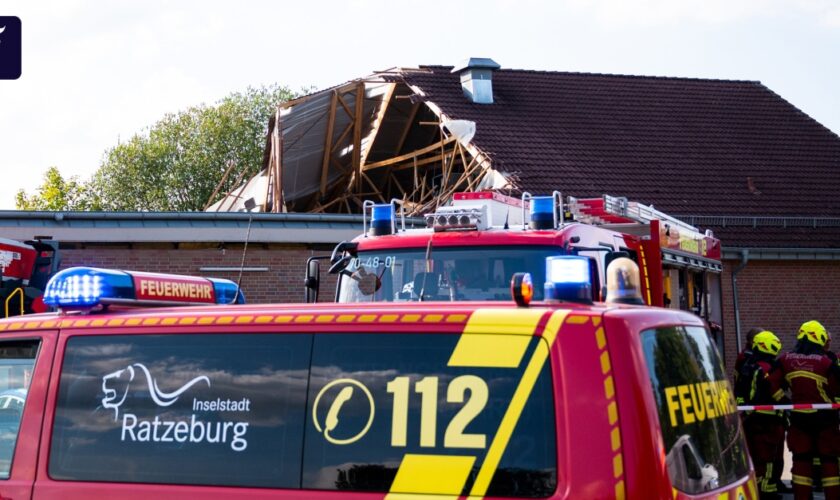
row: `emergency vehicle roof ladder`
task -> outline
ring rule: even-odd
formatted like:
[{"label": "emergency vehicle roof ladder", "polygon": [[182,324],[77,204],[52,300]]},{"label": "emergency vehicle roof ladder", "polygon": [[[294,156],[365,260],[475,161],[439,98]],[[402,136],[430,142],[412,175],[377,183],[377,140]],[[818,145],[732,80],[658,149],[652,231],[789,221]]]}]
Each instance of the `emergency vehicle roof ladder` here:
[{"label": "emergency vehicle roof ladder", "polygon": [[[652,220],[658,220],[670,226],[693,233],[700,233],[699,229],[654,208],[637,202],[630,201],[626,198],[606,195],[600,198],[592,198],[580,199],[569,196],[569,209],[577,221],[597,225],[638,223],[649,225]],[[707,229],[705,236],[712,236]]]},{"label": "emergency vehicle roof ladder", "polygon": [[[711,230],[701,232],[698,228],[673,217],[650,206],[630,201],[626,198],[607,195],[601,197],[581,199],[569,197],[569,210],[575,220],[593,225],[612,226],[616,229],[625,232],[633,232],[634,225],[640,236],[650,235],[648,228],[653,221],[658,221],[662,228],[675,230],[693,240],[715,240]],[[722,265],[718,259],[696,255],[697,251],[682,252],[674,248],[662,246],[662,260],[666,263],[698,269],[707,269],[718,273],[722,271]]]}]

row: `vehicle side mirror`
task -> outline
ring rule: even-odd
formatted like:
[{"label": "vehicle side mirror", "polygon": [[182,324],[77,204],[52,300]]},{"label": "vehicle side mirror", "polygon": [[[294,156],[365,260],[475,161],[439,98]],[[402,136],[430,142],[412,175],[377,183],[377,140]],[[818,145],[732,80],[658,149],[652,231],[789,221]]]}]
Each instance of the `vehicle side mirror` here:
[{"label": "vehicle side mirror", "polygon": [[305,288],[305,303],[312,303],[317,302],[320,285],[320,261],[314,258],[307,259],[307,261],[304,284]]},{"label": "vehicle side mirror", "polygon": [[349,254],[351,256],[356,256],[357,252],[358,244],[357,242],[352,242],[342,241],[334,247],[333,251],[330,257],[331,264],[335,264],[339,262],[340,258]]},{"label": "vehicle side mirror", "polygon": [[354,259],[349,255],[344,255],[337,261],[332,264],[328,271],[329,274],[335,274],[340,272],[344,270],[350,263]]}]

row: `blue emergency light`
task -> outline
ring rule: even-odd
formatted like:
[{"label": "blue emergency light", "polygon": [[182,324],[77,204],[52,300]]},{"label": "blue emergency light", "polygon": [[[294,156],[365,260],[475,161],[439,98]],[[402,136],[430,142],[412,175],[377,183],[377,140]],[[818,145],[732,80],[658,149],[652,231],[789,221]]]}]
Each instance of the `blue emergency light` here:
[{"label": "blue emergency light", "polygon": [[372,206],[371,225],[369,233],[373,236],[392,235],[395,223],[395,212],[393,204],[374,204]]},{"label": "blue emergency light", "polygon": [[546,258],[546,278],[544,286],[546,301],[562,301],[583,302],[587,303],[592,301],[592,290],[590,264],[588,257],[578,256],[554,256]]},{"label": "blue emergency light", "polygon": [[230,280],[215,278],[207,278],[214,286],[216,302],[218,304],[245,304],[245,295],[239,288],[236,283]]},{"label": "blue emergency light", "polygon": [[551,196],[536,196],[531,198],[530,203],[530,221],[532,229],[553,229],[555,226],[555,209],[554,198]]},{"label": "blue emergency light", "polygon": [[237,284],[229,280],[165,274],[135,272],[86,267],[74,267],[57,272],[47,284],[43,298],[45,305],[63,308],[92,308],[102,305],[124,305],[129,306],[162,305],[244,304],[244,296],[241,292],[237,293]]}]

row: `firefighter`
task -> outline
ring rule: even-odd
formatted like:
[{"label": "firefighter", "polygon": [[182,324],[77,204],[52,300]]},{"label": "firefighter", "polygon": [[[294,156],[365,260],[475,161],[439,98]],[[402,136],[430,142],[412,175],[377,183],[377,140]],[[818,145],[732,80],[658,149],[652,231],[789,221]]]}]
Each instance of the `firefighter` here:
[{"label": "firefighter", "polygon": [[737,379],[739,370],[746,358],[752,355],[752,346],[755,335],[767,329],[756,327],[750,329],[747,333],[743,350],[737,356],[734,367],[736,380]]},{"label": "firefighter", "polygon": [[[750,352],[744,358],[735,375],[735,394],[738,405],[755,405],[778,404],[785,399],[782,370],[777,358],[782,346],[781,342],[775,334],[765,330],[754,335]],[[750,455],[754,463],[761,499],[779,499],[778,483],[782,471],[773,463],[784,447],[785,428],[783,411],[756,410],[744,413],[743,423]]]},{"label": "firefighter", "polygon": [[[810,499],[813,483],[813,459],[819,458],[822,477],[822,486],[827,500],[840,499],[840,475],[838,464],[840,453],[840,433],[838,415],[835,410],[792,410],[787,440],[788,446],[793,455],[792,473],[794,496],[796,500]],[[840,368],[834,358],[825,349],[829,336],[823,325],[816,321],[808,321],[801,326],[797,335],[797,343],[793,351],[783,354],[780,359],[785,379],[790,387],[792,403],[827,403],[840,402]]]}]

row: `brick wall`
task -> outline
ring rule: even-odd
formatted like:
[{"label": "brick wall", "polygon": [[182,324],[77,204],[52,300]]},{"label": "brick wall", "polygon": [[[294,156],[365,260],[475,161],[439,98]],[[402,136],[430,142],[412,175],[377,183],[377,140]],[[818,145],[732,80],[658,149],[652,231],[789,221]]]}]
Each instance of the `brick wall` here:
[{"label": "brick wall", "polygon": [[[795,342],[795,335],[801,323],[813,319],[820,321],[834,336],[833,347],[835,351],[840,349],[840,300],[836,297],[840,290],[840,263],[828,261],[749,261],[748,265],[738,274],[738,292],[742,339],[750,328],[759,326],[772,331],[782,340],[784,350],[790,350]],[[737,265],[737,261],[726,261],[724,265],[724,271],[722,280],[725,341],[725,352],[727,367],[731,367],[736,355],[736,335],[731,272]]]},{"label": "brick wall", "polygon": [[[225,278],[237,281],[239,271],[223,272],[202,272],[199,268],[209,266],[239,267],[242,257],[242,245],[227,245],[224,250],[214,247],[174,248],[170,246],[160,247],[135,245],[131,247],[91,247],[80,249],[62,249],[62,268],[77,266],[88,266],[152,272],[159,272]],[[314,249],[304,246],[252,245],[248,246],[245,267],[267,267],[268,271],[243,273],[241,285],[249,303],[285,302],[301,302],[303,298],[303,282],[306,260],[309,256],[328,254],[332,249]],[[321,284],[321,300],[329,300],[333,298],[335,283],[334,276]],[[322,266],[322,279],[326,278],[326,266]]]}]

